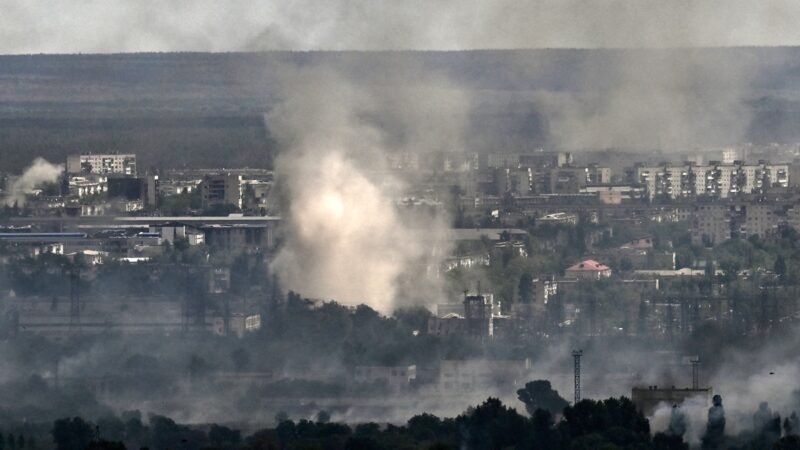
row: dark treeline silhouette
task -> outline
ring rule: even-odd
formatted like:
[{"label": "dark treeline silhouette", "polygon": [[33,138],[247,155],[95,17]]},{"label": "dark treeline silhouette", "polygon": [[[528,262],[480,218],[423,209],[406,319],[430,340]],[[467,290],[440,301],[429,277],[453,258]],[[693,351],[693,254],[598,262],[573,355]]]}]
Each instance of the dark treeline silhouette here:
[{"label": "dark treeline silhouette", "polygon": [[649,423],[627,398],[613,398],[601,401],[585,400],[574,406],[568,406],[556,416],[545,410],[536,410],[531,417],[523,416],[494,397],[454,418],[441,418],[428,414],[415,415],[403,426],[368,423],[350,425],[329,422],[323,413],[315,421],[303,420],[294,421],[281,416],[276,426],[259,430],[243,438],[240,431],[220,425],[200,426],[181,425],[166,417],[151,415],[145,425],[137,413],[125,413],[120,417],[106,418],[93,423],[78,417],[56,420],[51,431],[57,450],[110,449],[114,448],[187,449],[211,448],[230,449],[408,449],[419,448],[442,449],[468,448],[472,449],[539,448],[652,448],[684,448],[658,444],[663,438],[651,439]]},{"label": "dark treeline silhouette", "polygon": [[[274,450],[314,449],[337,450],[402,449],[627,449],[687,450],[691,447],[682,437],[687,428],[671,426],[666,432],[652,433],[649,422],[630,400],[624,397],[601,400],[583,400],[575,405],[568,405],[555,414],[545,409],[535,409],[530,416],[522,415],[496,398],[491,398],[453,418],[442,418],[425,413],[412,417],[403,425],[371,423],[349,424],[329,422],[330,416],[322,410],[314,420],[302,419],[293,421],[284,413],[277,414],[275,426],[258,430],[246,436],[239,430],[216,424],[204,425],[182,425],[167,417],[150,414],[145,424],[139,411],[130,411],[91,422],[79,417],[56,420],[50,433],[57,450],[146,448],[155,450],[178,449]],[[709,412],[709,421],[700,446],[704,449],[796,449],[800,438],[788,430],[781,439],[779,417],[773,415],[763,403],[754,416],[754,429],[735,436],[725,436],[725,420],[720,397],[716,396]],[[27,447],[16,448],[34,448],[30,439]],[[681,414],[677,407],[672,417]]]}]

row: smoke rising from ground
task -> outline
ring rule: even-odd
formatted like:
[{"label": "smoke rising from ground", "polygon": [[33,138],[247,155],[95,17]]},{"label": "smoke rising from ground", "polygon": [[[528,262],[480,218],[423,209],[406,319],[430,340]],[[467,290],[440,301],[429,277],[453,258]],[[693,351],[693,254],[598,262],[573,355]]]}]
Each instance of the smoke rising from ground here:
[{"label": "smoke rising from ground", "polygon": [[293,50],[355,50],[422,49],[458,50],[482,48],[568,48],[703,46],[800,45],[800,32],[795,25],[800,19],[800,6],[790,0],[764,2],[734,1],[675,2],[606,0],[591,2],[575,0],[541,0],[530,2],[495,1],[485,2],[479,0],[432,2],[417,0],[404,2],[356,0],[317,1],[305,0],[291,2],[238,0],[221,3],[210,1],[91,1],[78,4],[37,1],[28,2],[2,1],[3,14],[0,18],[0,53],[41,53],[175,51]]},{"label": "smoke rising from ground", "polygon": [[[331,299],[350,305],[364,303],[385,314],[396,306],[400,277],[425,264],[432,255],[431,248],[442,248],[445,244],[436,240],[444,235],[445,222],[434,217],[417,218],[409,223],[399,217],[395,202],[402,194],[404,181],[385,171],[386,157],[390,151],[422,152],[447,149],[458,150],[468,108],[468,99],[458,90],[445,88],[374,88],[352,85],[333,72],[318,68],[312,71],[288,69],[284,81],[286,100],[268,116],[267,122],[284,149],[276,162],[276,172],[287,227],[285,243],[273,264],[285,287],[314,298]],[[437,292],[427,292],[422,301],[432,303],[436,300]]]},{"label": "smoke rising from ground", "polygon": [[64,165],[55,165],[50,163],[42,158],[37,158],[33,162],[18,178],[13,179],[7,187],[4,200],[5,205],[11,206],[15,204],[21,206],[25,204],[25,198],[26,194],[30,193],[37,187],[44,183],[55,183],[64,170]]},{"label": "smoke rising from ground", "polygon": [[744,142],[752,117],[752,111],[748,104],[757,94],[753,87],[758,61],[749,59],[712,51],[684,50],[607,51],[604,63],[590,67],[576,75],[587,90],[567,93],[550,92],[538,98],[550,121],[550,133],[555,146],[571,149],[606,148],[660,149],[673,152],[690,151],[701,146],[732,145]]}]

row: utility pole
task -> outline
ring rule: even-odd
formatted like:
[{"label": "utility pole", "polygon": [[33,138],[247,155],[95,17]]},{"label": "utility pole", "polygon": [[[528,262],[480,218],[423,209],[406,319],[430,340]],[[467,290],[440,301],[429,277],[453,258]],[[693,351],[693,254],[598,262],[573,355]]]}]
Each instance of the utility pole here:
[{"label": "utility pole", "polygon": [[690,360],[690,362],[692,365],[692,388],[696,390],[699,389],[699,357],[695,357]]},{"label": "utility pole", "polygon": [[80,312],[81,308],[80,299],[80,268],[74,267],[70,269],[70,331],[80,331]]},{"label": "utility pole", "polygon": [[581,390],[580,371],[581,373],[580,359],[583,353],[583,350],[575,350],[571,353],[574,359],[574,404],[577,404],[581,399]]}]

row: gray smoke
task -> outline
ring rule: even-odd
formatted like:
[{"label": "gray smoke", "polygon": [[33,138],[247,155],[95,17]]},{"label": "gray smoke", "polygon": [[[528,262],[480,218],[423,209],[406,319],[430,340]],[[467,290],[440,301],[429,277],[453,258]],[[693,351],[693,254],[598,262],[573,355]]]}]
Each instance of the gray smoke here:
[{"label": "gray smoke", "polygon": [[15,204],[21,206],[25,204],[27,194],[31,193],[35,188],[45,183],[51,183],[56,182],[64,170],[64,166],[52,164],[42,158],[36,158],[30,166],[24,170],[20,176],[12,180],[8,186],[3,200],[6,205],[11,206]]},{"label": "gray smoke", "polygon": [[550,130],[553,141],[557,146],[572,149],[624,148],[686,152],[704,146],[739,144],[743,141],[752,117],[748,103],[756,94],[752,86],[758,67],[757,62],[728,53],[716,53],[710,50],[681,50],[608,51],[603,54],[603,64],[596,64],[573,76],[578,77],[588,90],[575,92],[541,94],[538,99],[550,120]]},{"label": "gray smoke", "polygon": [[233,0],[227,2],[179,0],[165,3],[152,0],[129,2],[121,0],[56,3],[39,0],[20,2],[11,0],[2,2],[3,14],[0,18],[0,53],[40,53],[176,51],[293,50],[356,50],[433,49],[441,50],[531,48],[601,48],[784,45],[800,44],[800,32],[795,25],[800,19],[800,5],[791,0],[777,0],[765,2],[711,0],[702,2],[646,0],[642,1],[606,0],[587,2],[576,0],[541,0],[526,2],[503,0],[488,2],[479,0],[431,2],[420,0],[399,2],[387,0],[302,0],[289,2],[273,1]]},{"label": "gray smoke", "polygon": [[[283,202],[287,229],[286,240],[273,265],[286,288],[314,298],[331,298],[348,305],[364,303],[383,313],[391,312],[399,303],[400,278],[429,263],[436,263],[446,245],[444,238],[447,225],[440,217],[421,217],[409,222],[400,217],[395,205],[405,189],[405,181],[386,171],[386,155],[394,151],[426,152],[433,150],[459,150],[469,100],[461,91],[443,86],[438,87],[387,89],[353,85],[333,71],[318,68],[307,70],[287,68],[283,86],[287,99],[266,118],[284,149],[276,162],[276,176]],[[437,300],[438,288],[416,296],[421,302],[431,304]],[[414,76],[413,68],[397,76]],[[424,280],[416,279],[417,285],[424,285]]]}]

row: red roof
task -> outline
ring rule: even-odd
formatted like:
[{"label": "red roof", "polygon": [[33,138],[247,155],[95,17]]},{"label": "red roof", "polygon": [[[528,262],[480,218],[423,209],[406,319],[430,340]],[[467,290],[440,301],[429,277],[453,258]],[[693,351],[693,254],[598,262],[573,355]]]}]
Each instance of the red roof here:
[{"label": "red roof", "polygon": [[591,259],[587,259],[568,268],[565,270],[572,271],[605,271],[610,269],[609,267],[597,261]]}]

